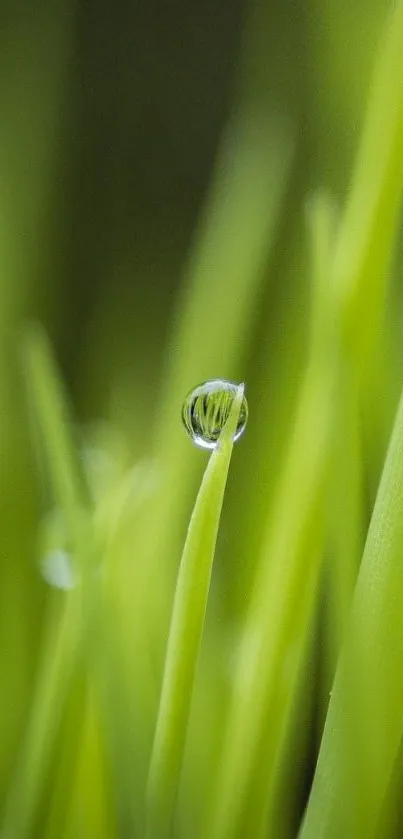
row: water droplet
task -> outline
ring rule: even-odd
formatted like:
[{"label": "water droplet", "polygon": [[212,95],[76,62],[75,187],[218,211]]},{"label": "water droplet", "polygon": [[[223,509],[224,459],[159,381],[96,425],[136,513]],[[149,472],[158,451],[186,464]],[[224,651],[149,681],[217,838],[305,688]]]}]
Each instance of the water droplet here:
[{"label": "water droplet", "polygon": [[39,530],[39,568],[44,580],[53,587],[65,590],[71,590],[76,586],[77,582],[76,574],[73,565],[71,551],[65,522],[61,511],[56,508],[50,512],[42,519]]},{"label": "water droplet", "polygon": [[41,565],[41,570],[44,580],[53,587],[65,590],[72,590],[76,585],[76,577],[72,566],[70,554],[65,551],[59,549],[51,552],[42,558]]},{"label": "water droplet", "polygon": [[[189,435],[195,444],[203,448],[212,449],[216,447],[220,434],[228,418],[233,400],[238,387],[235,383],[224,380],[217,379],[205,382],[195,388],[187,395],[182,408],[182,420]],[[241,436],[245,429],[248,417],[248,409],[247,402],[244,395],[242,402],[234,440],[235,441]]]}]

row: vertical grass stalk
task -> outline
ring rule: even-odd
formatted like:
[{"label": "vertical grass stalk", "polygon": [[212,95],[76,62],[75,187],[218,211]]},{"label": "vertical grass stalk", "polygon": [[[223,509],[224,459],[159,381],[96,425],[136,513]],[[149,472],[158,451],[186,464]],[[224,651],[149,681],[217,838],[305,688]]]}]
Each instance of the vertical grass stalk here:
[{"label": "vertical grass stalk", "polygon": [[[6,804],[3,822],[4,835],[9,839],[23,839],[28,836],[36,814],[47,775],[53,747],[75,666],[82,621],[81,592],[76,590],[66,593],[62,615],[58,618],[51,607],[45,628],[43,656],[38,675],[24,739]],[[85,480],[72,438],[67,406],[63,391],[46,337],[38,327],[30,330],[25,339],[25,361],[30,400],[38,431],[38,443],[46,469],[46,477],[51,487],[53,503],[57,505],[65,518],[73,549],[74,560],[79,571],[83,572],[87,564],[89,535],[86,506]]]},{"label": "vertical grass stalk", "polygon": [[310,360],[302,386],[295,422],[273,511],[269,511],[255,585],[236,670],[232,700],[219,770],[214,804],[203,836],[210,839],[233,839],[237,836],[258,835],[263,832],[269,788],[281,741],[299,665],[293,669],[291,681],[287,678],[285,663],[293,651],[296,661],[306,650],[305,637],[311,618],[320,564],[323,534],[318,524],[321,520],[321,501],[325,484],[333,407],[337,385],[337,359],[335,331],[332,321],[327,270],[333,233],[333,216],[328,201],[322,200],[315,204],[313,231],[314,235],[314,297]]},{"label": "vertical grass stalk", "polygon": [[224,493],[233,445],[233,440],[245,387],[240,385],[234,398],[228,419],[206,469],[191,518],[180,567],[175,596],[165,664],[162,689],[150,768],[147,795],[147,839],[161,839],[170,833],[180,775],[197,661],[202,635],[216,541]]},{"label": "vertical grass stalk", "polygon": [[332,839],[343,835],[365,839],[376,835],[376,825],[391,776],[403,733],[403,671],[401,665],[403,654],[402,617],[403,595],[403,400],[402,396],[370,526],[354,598],[351,618],[333,689],[314,782],[300,839]]}]

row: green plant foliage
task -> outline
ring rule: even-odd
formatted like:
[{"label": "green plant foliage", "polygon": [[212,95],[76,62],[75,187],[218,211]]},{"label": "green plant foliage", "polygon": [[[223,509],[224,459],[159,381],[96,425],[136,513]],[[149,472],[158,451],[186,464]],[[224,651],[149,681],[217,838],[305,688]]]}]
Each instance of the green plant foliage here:
[{"label": "green plant foliage", "polygon": [[242,8],[227,1],[161,7],[45,0],[40,9],[22,1],[0,11],[1,118],[0,167],[0,668],[0,837],[6,839],[398,839],[403,835],[403,666],[403,474],[401,205],[403,188],[403,0],[330,4],[251,0]]},{"label": "green plant foliage", "polygon": [[244,386],[240,385],[235,391],[228,417],[204,476],[190,522],[179,571],[166,657],[162,689],[151,762],[148,789],[148,835],[155,836],[169,835],[181,767],[197,660],[202,634],[220,515],[233,443],[237,430],[240,412],[244,406]]}]

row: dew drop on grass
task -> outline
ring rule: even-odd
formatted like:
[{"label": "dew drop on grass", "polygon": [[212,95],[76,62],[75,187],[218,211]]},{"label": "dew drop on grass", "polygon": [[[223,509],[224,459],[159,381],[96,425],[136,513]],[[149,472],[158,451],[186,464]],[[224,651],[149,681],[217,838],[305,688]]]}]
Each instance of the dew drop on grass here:
[{"label": "dew drop on grass", "polygon": [[76,584],[75,576],[71,561],[71,555],[65,551],[58,549],[46,554],[42,559],[40,565],[43,578],[48,584],[55,588],[61,589],[66,591],[75,588]]},{"label": "dew drop on grass", "polygon": [[[203,383],[196,387],[187,395],[182,408],[182,418],[186,431],[195,444],[203,448],[212,449],[216,447],[220,434],[228,418],[233,400],[237,391],[237,385],[230,381],[215,379]],[[245,429],[248,417],[248,408],[245,395],[242,402],[234,440],[235,441],[241,436]]]},{"label": "dew drop on grass", "polygon": [[45,515],[40,524],[38,538],[39,567],[42,577],[50,586],[67,591],[75,588],[77,581],[75,572],[73,567],[71,551],[64,518],[60,510],[56,508]]}]

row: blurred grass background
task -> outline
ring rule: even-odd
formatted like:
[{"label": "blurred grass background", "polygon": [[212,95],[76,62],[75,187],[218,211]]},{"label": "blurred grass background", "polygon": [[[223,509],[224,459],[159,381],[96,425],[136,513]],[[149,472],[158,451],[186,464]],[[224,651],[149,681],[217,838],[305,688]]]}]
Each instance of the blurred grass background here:
[{"label": "blurred grass background", "polygon": [[[44,1],[39,7],[21,0],[0,10],[0,478],[2,482],[0,544],[0,799],[2,839],[143,837],[147,779],[174,587],[187,525],[207,456],[191,447],[179,420],[182,400],[191,388],[207,378],[224,377],[247,383],[249,428],[234,452],[223,513],[172,836],[207,839],[295,838],[313,777],[337,659],[402,384],[402,325],[400,203],[403,169],[403,25],[401,5],[378,0],[326,4],[261,0],[158,3]],[[397,704],[394,746],[383,762],[377,736],[343,793],[350,821],[305,822],[306,837],[400,837],[402,707]],[[369,727],[381,733],[397,686],[392,677],[384,696],[360,712]],[[44,325],[71,402],[71,419],[57,418],[65,394],[43,339],[30,335],[32,320]],[[349,736],[338,765],[350,765],[357,743]],[[377,72],[379,95],[369,95],[379,53],[390,57]],[[72,563],[61,573],[54,556]],[[45,582],[56,574],[63,592]]]}]

